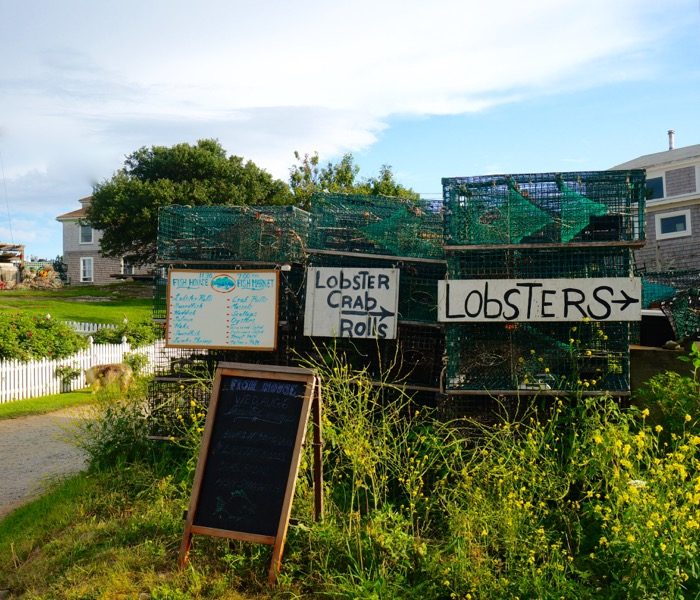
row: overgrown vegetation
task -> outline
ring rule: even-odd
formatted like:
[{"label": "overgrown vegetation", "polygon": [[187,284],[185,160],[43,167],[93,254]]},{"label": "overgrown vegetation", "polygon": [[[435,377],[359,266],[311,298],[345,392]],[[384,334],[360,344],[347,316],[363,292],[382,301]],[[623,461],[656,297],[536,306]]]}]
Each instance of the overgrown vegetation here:
[{"label": "overgrown vegetation", "polygon": [[136,348],[149,344],[162,337],[163,329],[161,325],[152,321],[142,321],[134,323],[125,319],[116,328],[103,328],[94,333],[92,337],[95,343],[107,343],[114,344],[121,343],[124,337],[131,346],[131,347]]},{"label": "overgrown vegetation", "polygon": [[74,332],[70,327],[46,314],[42,316],[32,316],[24,312],[0,312],[0,358],[15,359],[25,361],[44,358],[58,359],[67,357],[86,347],[88,343],[86,338]]},{"label": "overgrown vegetation", "polygon": [[[25,507],[0,524],[0,586],[32,598],[79,598],[136,597],[145,591],[153,598],[217,598],[260,597],[449,599],[454,598],[688,598],[700,595],[700,519],[699,427],[697,405],[684,390],[698,384],[693,378],[674,379],[686,401],[674,403],[675,425],[652,421],[649,409],[622,409],[610,398],[541,399],[490,426],[473,422],[445,423],[425,409],[414,407],[409,398],[389,384],[379,391],[363,372],[351,371],[341,360],[316,366],[324,380],[324,452],[326,515],[323,523],[313,523],[309,453],[301,469],[293,513],[299,523],[290,528],[279,586],[270,590],[265,584],[269,547],[196,535],[189,568],[179,572],[175,565],[182,532],[182,510],[187,507],[204,409],[185,387],[174,401],[175,443],[146,439],[147,421],[137,394],[127,402],[103,397],[103,414],[83,439],[92,461],[89,477],[69,491],[70,508],[59,493],[54,505],[60,516],[49,510],[46,529],[31,521],[32,507]],[[668,390],[652,384],[644,401],[648,404],[663,402]]]}]

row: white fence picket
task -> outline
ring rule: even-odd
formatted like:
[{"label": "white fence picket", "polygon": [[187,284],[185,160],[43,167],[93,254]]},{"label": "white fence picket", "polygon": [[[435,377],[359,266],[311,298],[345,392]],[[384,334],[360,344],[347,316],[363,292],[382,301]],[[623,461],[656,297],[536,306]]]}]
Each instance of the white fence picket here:
[{"label": "white fence picket", "polygon": [[[85,387],[84,370],[96,365],[122,362],[124,354],[132,351],[129,343],[113,344],[94,344],[90,338],[90,347],[67,358],[53,360],[45,359],[35,361],[23,362],[16,360],[0,360],[0,403],[27,398],[42,396],[61,392],[61,383],[55,372],[57,367],[65,365],[80,369],[80,376],[71,382],[71,390],[77,390]],[[170,354],[177,351],[165,348],[163,340],[159,340],[145,347],[135,348],[132,352],[145,354],[148,358],[148,363],[144,369],[146,373],[152,373],[158,368],[166,367]]]},{"label": "white fence picket", "polygon": [[94,333],[102,329],[115,329],[117,326],[113,324],[105,324],[89,322],[67,321],[63,321],[66,325],[70,326],[73,330],[79,333],[87,335]]}]

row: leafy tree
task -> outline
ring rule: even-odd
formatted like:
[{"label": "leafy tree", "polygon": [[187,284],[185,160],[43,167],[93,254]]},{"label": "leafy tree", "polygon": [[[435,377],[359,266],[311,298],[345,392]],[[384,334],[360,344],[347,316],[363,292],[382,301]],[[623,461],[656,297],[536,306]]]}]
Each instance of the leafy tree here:
[{"label": "leafy tree", "polygon": [[228,155],[218,141],[206,138],[193,145],[183,143],[170,147],[159,146],[143,147],[126,157],[124,165],[113,177],[94,186],[91,204],[87,210],[86,221],[95,228],[102,230],[101,251],[108,256],[128,256],[136,265],[154,262],[156,255],[158,212],[160,208],[174,204],[197,206],[203,205],[286,204],[294,200],[286,183],[276,179],[250,161],[245,162],[240,156]]},{"label": "leafy tree", "polygon": [[416,200],[420,198],[418,193],[396,182],[390,165],[383,165],[377,177],[371,177],[364,179],[358,179],[360,168],[355,162],[351,153],[346,153],[337,164],[330,162],[324,167],[319,165],[320,161],[318,153],[301,155],[297,150],[294,154],[297,163],[290,168],[290,186],[299,205],[308,206],[312,195],[319,192],[393,196],[401,198]]}]

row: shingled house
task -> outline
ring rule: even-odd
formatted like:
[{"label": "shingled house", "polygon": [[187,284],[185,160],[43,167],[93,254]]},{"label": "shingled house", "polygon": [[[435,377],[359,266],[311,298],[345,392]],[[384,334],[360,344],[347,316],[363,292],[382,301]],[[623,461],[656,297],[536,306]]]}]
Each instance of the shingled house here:
[{"label": "shingled house", "polygon": [[646,169],[647,200],[646,205],[646,245],[635,252],[636,268],[648,272],[662,272],[700,269],[700,189],[697,184],[700,179],[700,144],[679,148],[674,148],[674,131],[669,132],[669,150],[641,156],[612,168],[615,169]]},{"label": "shingled house", "polygon": [[80,199],[81,208],[58,216],[56,219],[63,224],[63,260],[67,267],[67,276],[70,284],[101,284],[113,282],[118,278],[125,278],[131,276],[148,275],[150,267],[136,267],[124,258],[104,257],[100,251],[100,240],[103,233],[84,223],[87,208],[93,198],[89,196]]}]

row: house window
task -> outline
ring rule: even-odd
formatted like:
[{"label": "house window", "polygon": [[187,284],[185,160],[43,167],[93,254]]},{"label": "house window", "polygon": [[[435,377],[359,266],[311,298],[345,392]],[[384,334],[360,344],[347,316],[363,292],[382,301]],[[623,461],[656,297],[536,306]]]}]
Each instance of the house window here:
[{"label": "house window", "polygon": [[646,199],[649,200],[660,199],[664,197],[663,178],[661,177],[654,177],[646,180],[646,192],[647,194]]},{"label": "house window", "polygon": [[93,282],[93,257],[82,257],[80,260],[80,282]]},{"label": "house window", "polygon": [[80,233],[79,244],[89,244],[93,243],[93,229],[88,225],[80,225]]},{"label": "house window", "polygon": [[658,240],[690,236],[692,232],[691,227],[690,209],[681,211],[662,213],[655,215],[656,233],[656,239]]},{"label": "house window", "polygon": [[135,269],[134,265],[127,259],[121,258],[121,275],[134,275]]}]

